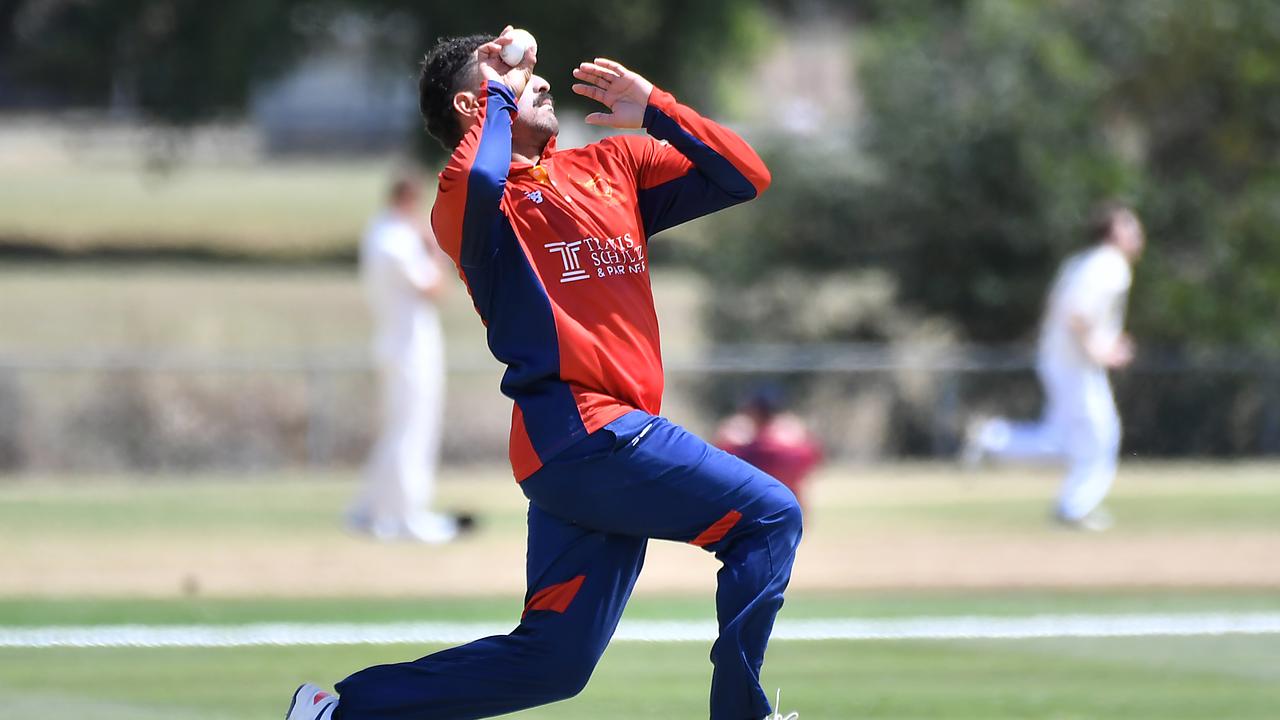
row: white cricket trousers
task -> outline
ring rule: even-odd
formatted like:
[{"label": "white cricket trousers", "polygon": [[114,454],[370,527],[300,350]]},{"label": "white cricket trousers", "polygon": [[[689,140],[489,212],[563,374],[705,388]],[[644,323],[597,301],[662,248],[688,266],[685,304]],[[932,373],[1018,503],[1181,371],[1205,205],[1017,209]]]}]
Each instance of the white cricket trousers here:
[{"label": "white cricket trousers", "polygon": [[441,439],[445,387],[443,351],[427,351],[411,362],[385,362],[378,368],[381,387],[380,435],[365,467],[364,484],[349,512],[354,524],[365,526],[375,536],[385,539],[404,538],[444,542],[456,535],[456,523],[450,518],[429,512],[434,494]]},{"label": "white cricket trousers", "polygon": [[1048,400],[1040,422],[1016,422],[1001,418],[990,420],[982,428],[979,440],[984,450],[995,458],[1009,460],[1044,460],[1065,461],[1069,467],[1057,501],[1057,513],[1067,520],[1079,520],[1097,508],[1109,491],[1115,478],[1121,437],[1120,420],[1106,371],[1100,368],[1065,367],[1044,363],[1037,369]]}]

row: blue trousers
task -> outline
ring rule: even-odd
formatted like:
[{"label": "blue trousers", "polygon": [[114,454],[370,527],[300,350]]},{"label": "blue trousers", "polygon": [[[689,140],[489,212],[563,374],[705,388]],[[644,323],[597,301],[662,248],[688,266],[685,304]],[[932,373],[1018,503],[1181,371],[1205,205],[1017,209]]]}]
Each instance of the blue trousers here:
[{"label": "blue trousers", "polygon": [[720,636],[712,647],[711,720],[760,720],[772,711],[758,679],[776,613],[781,607],[801,532],[801,510],[792,493],[780,482],[662,418],[634,411],[566,450],[520,484],[529,500],[526,609],[519,625],[508,635],[488,637],[409,662],[376,666],[354,673],[335,687],[341,698],[334,720],[468,720],[491,717],[569,698],[582,691],[616,628],[644,561],[649,538],[691,543],[716,554],[721,563],[716,600]]}]

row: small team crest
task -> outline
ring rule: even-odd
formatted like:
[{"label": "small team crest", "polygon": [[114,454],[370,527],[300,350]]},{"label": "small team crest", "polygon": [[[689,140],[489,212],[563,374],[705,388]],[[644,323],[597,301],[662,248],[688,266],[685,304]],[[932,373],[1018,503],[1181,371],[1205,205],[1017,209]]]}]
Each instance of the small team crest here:
[{"label": "small team crest", "polygon": [[543,203],[544,197],[541,190],[535,190],[525,193],[525,197],[534,203],[539,205]]},{"label": "small team crest", "polygon": [[582,188],[610,204],[615,204],[620,201],[614,196],[614,188],[609,179],[598,174],[592,177],[577,182]]},{"label": "small team crest", "polygon": [[607,179],[598,175],[580,183],[583,187],[597,195],[604,198],[612,197],[613,189],[611,185]]}]

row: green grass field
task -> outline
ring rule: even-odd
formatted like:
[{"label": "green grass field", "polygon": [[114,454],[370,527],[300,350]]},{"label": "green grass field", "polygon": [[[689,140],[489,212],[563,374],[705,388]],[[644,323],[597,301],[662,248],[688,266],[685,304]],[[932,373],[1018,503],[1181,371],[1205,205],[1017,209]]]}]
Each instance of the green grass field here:
[{"label": "green grass field", "polygon": [[0,241],[14,239],[63,250],[80,250],[104,247],[126,250],[145,250],[156,247],[191,250],[196,249],[249,256],[304,257],[350,250],[370,214],[379,206],[393,163],[384,161],[287,163],[237,165],[179,164],[171,174],[159,175],[129,163],[24,163],[17,158],[0,162]]},{"label": "green grass field", "polygon": [[[0,484],[0,629],[131,624],[236,626],[258,622],[513,621],[520,609],[521,497],[498,469],[449,472],[442,490],[446,506],[485,508],[485,530],[474,540],[446,548],[377,545],[338,533],[335,521],[353,485],[341,475],[167,478],[13,478]],[[943,466],[835,468],[817,481],[804,552],[783,620],[980,615],[1016,618],[1047,614],[1095,614],[1280,612],[1273,558],[1279,545],[1280,479],[1272,465],[1139,465],[1125,468],[1113,500],[1121,525],[1109,535],[1081,535],[1054,530],[1042,522],[1053,475],[996,473],[959,478]],[[777,641],[771,650],[764,685],[783,688],[783,707],[813,718],[1273,719],[1280,704],[1280,634],[1227,636],[974,640]],[[0,691],[5,717],[200,720],[280,717],[292,688],[303,679],[331,683],[361,666],[416,657],[436,648],[405,645],[216,648],[0,648]],[[703,718],[710,669],[705,642],[618,643],[609,649],[587,691],[575,700],[517,715],[523,718]],[[715,564],[690,548],[663,544],[655,548],[626,620],[710,619],[709,580]],[[472,593],[456,586],[478,580],[477,566],[492,578]],[[290,578],[289,565],[303,564],[302,578]],[[1194,554],[1216,551],[1216,564]]]},{"label": "green grass field", "polygon": [[[1274,637],[1172,638],[968,641],[775,642],[763,682],[783,689],[784,707],[802,710],[802,718],[1153,718],[1272,718],[1280,699],[1280,642]],[[191,719],[279,717],[294,685],[302,678],[329,682],[358,667],[416,657],[434,648],[402,646],[342,646],[197,649],[80,649],[0,650],[0,689],[10,718],[146,718]],[[518,715],[527,718],[703,718],[709,666],[701,643],[618,643],[609,649],[587,691],[575,700]],[[346,611],[334,605],[332,612],[352,620],[385,615],[368,608]],[[685,606],[677,601],[668,608],[653,602],[643,609],[671,618]],[[440,619],[447,612],[424,603],[417,611]],[[1222,608],[1231,598],[1214,598],[1213,607]],[[956,608],[982,604],[962,598]],[[924,604],[937,609],[946,604],[931,600]],[[804,613],[801,609],[788,609],[788,617]]]}]

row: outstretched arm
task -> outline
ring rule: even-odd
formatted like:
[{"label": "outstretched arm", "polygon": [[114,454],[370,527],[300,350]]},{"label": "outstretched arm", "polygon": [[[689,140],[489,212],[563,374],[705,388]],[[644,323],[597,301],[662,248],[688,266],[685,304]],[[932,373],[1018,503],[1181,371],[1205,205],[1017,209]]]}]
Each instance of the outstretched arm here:
[{"label": "outstretched arm", "polygon": [[754,198],[770,185],[769,171],[756,152],[738,134],[698,114],[636,73],[615,62],[601,58],[592,63],[582,63],[572,74],[580,81],[572,87],[573,91],[603,103],[611,112],[597,112],[586,117],[587,123],[618,128],[646,128],[650,135],[663,143],[648,142],[645,147],[630,146],[637,172],[642,214],[649,234]]}]

